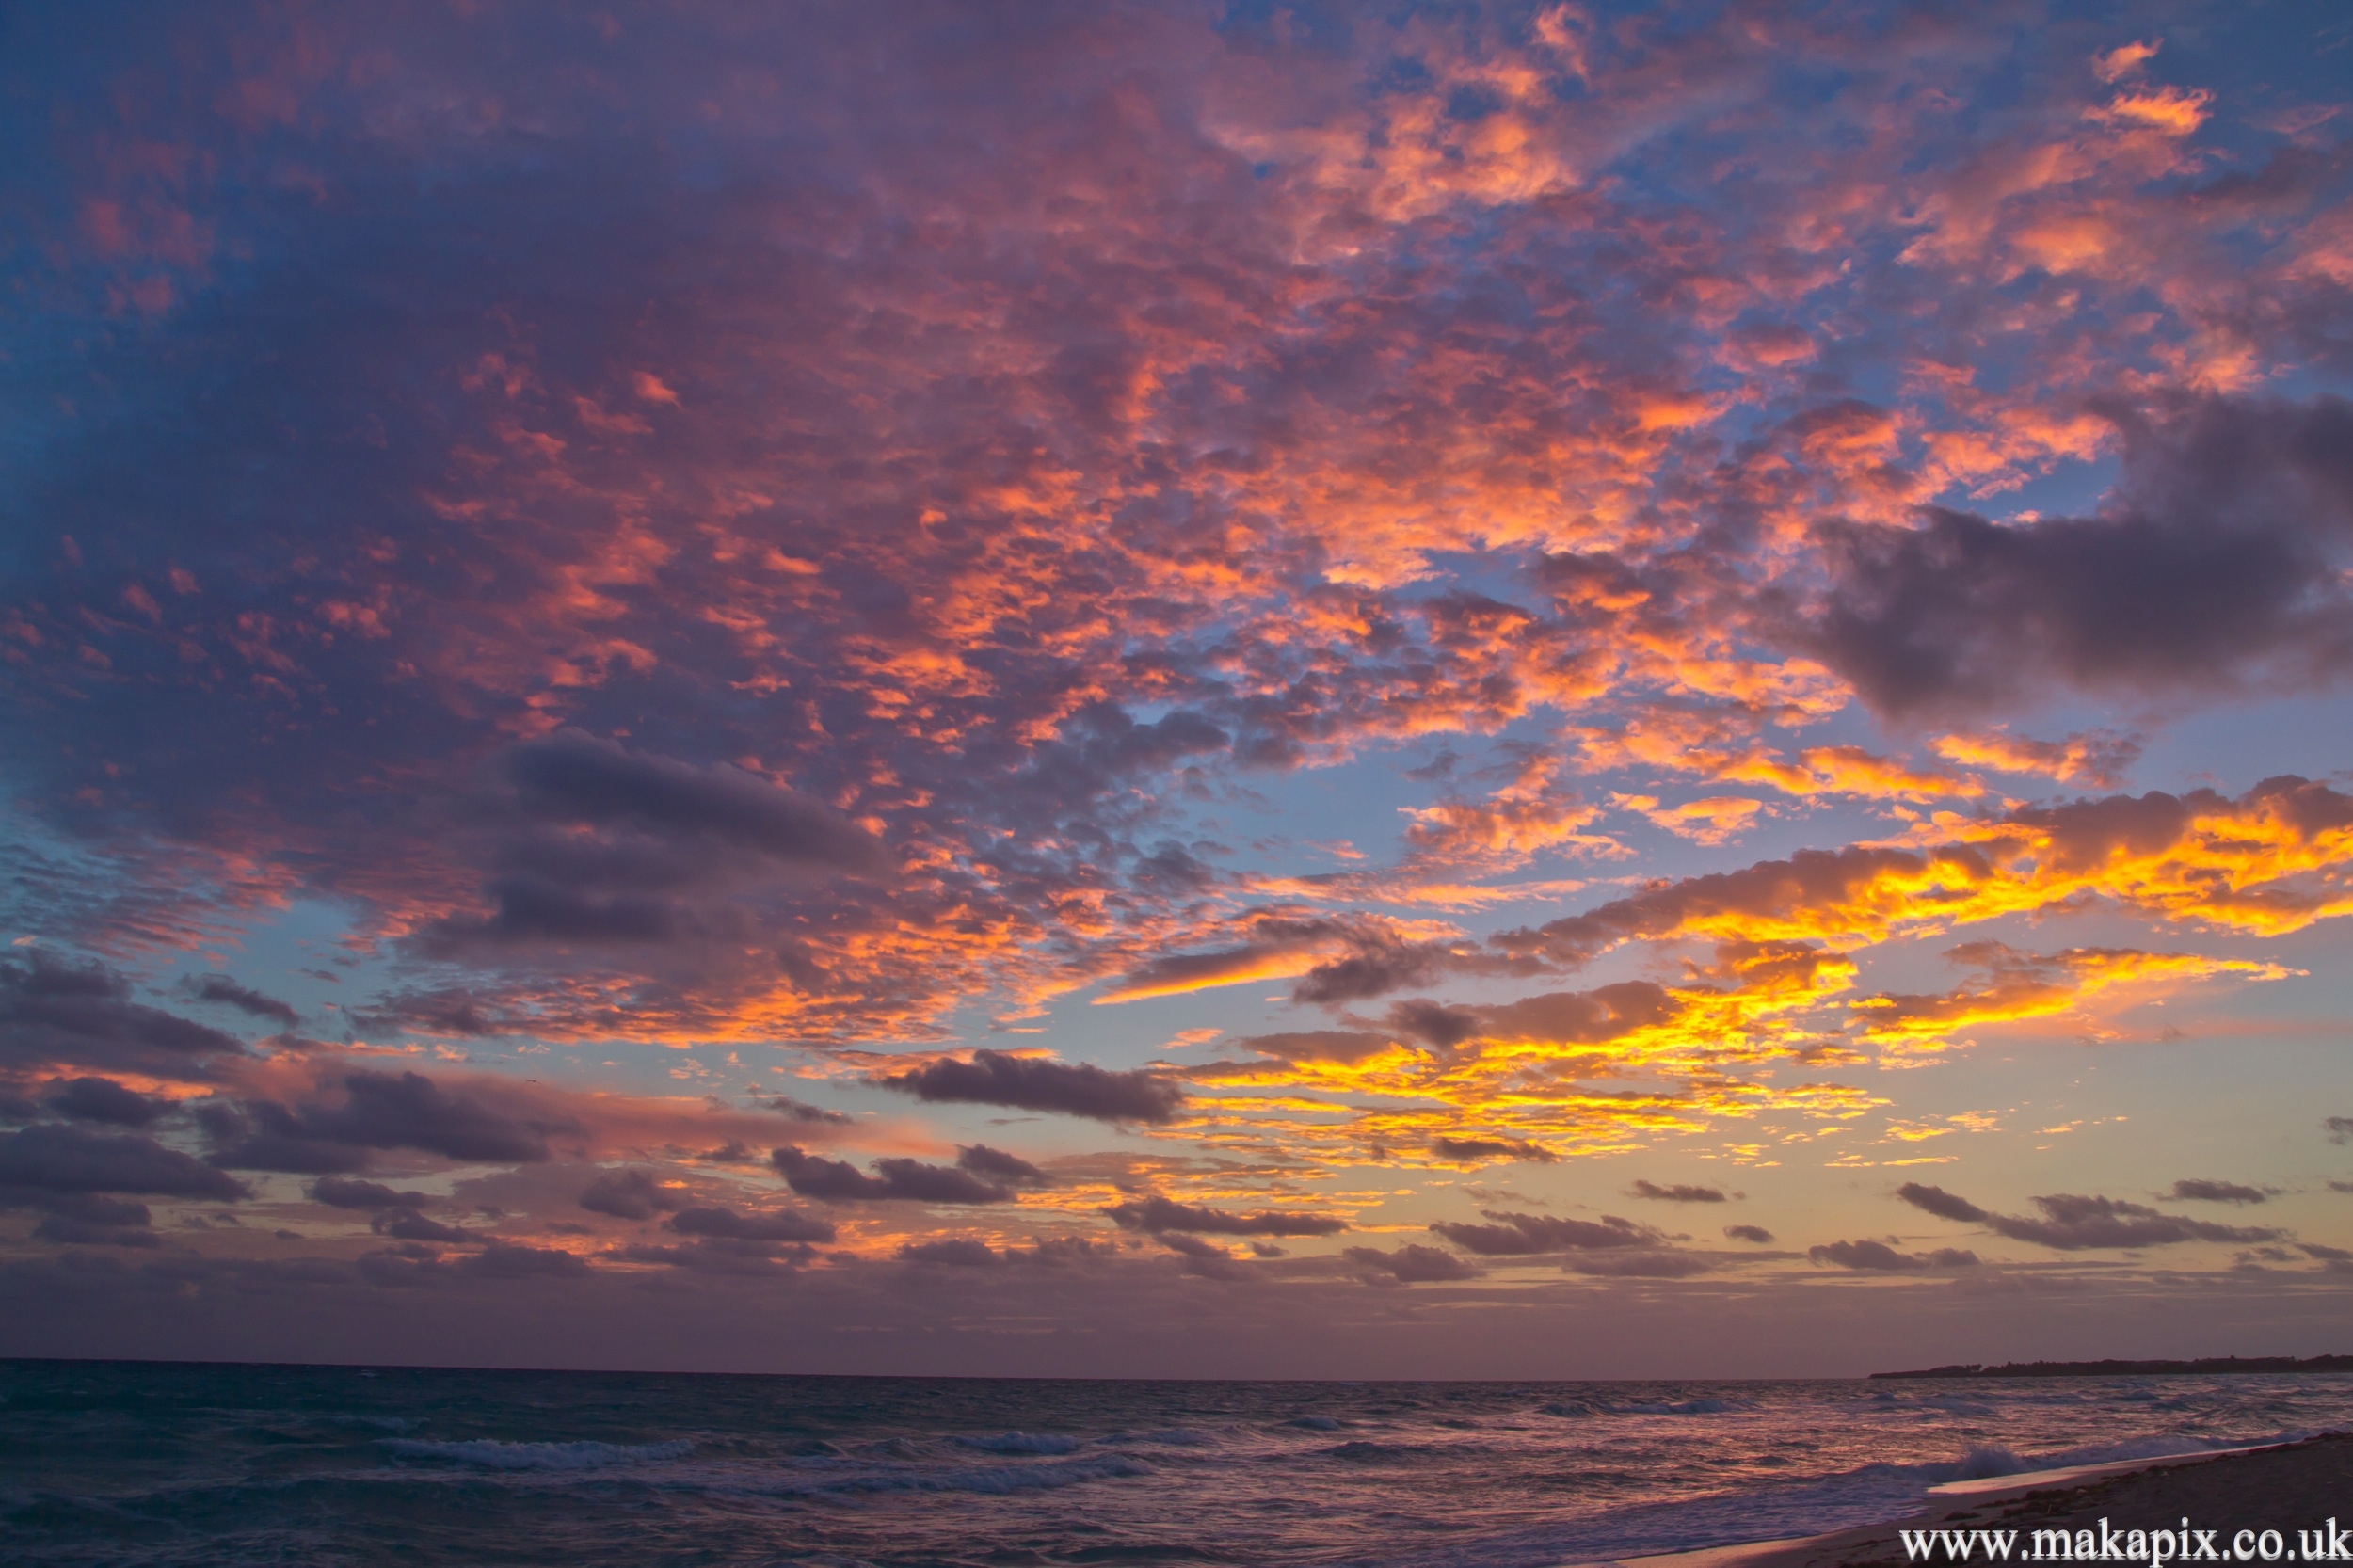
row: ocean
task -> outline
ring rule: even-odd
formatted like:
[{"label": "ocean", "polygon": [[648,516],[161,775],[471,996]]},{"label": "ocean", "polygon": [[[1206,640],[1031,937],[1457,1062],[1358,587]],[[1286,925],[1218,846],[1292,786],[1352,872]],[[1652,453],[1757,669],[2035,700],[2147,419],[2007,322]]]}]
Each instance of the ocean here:
[{"label": "ocean", "polygon": [[11,1565],[472,1566],[849,1565],[1195,1564],[1526,1568],[1827,1530],[1908,1512],[1935,1481],[2061,1464],[2191,1451],[2353,1427],[2353,1376],[2260,1376],[1930,1382],[1285,1383],[730,1376],[0,1361],[0,1557]]}]

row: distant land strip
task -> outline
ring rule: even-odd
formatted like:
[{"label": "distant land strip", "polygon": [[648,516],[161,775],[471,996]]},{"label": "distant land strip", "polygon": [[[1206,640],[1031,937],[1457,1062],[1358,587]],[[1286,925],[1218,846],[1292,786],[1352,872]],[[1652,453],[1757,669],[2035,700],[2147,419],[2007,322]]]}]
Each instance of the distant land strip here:
[{"label": "distant land strip", "polygon": [[2353,1354],[2309,1357],[2231,1357],[2180,1360],[2040,1361],[1992,1366],[1955,1364],[1925,1369],[1872,1373],[1871,1380],[2127,1376],[2222,1373],[2326,1373],[2353,1372]]}]

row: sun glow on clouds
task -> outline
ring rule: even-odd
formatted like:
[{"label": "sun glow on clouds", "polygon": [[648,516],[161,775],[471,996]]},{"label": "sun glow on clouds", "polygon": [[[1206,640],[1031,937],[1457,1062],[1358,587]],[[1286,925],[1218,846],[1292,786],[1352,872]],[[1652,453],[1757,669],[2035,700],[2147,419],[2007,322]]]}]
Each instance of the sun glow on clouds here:
[{"label": "sun glow on clouds", "polygon": [[[1522,1250],[1396,1282],[1475,1292],[1528,1263],[1625,1283],[1783,1269],[1620,1222],[1472,1218],[1450,1182],[1503,1163],[1534,1205],[1609,1201],[1602,1156],[1865,1164],[1958,1159],[2011,1135],[1917,1087],[2004,1046],[2161,1037],[2140,1011],[2308,990],[2353,903],[2353,810],[2321,725],[2266,778],[2220,752],[2181,765],[2167,735],[2252,694],[2325,703],[2352,648],[2347,157],[2327,90],[2110,18],[2073,28],[1560,6],[1205,17],[1182,7],[752,14],[721,4],[614,9],[609,38],[543,9],[216,13],[181,32],[48,18],[8,70],[24,315],[8,327],[17,541],[0,585],[12,900],[0,1000],[5,1250],[152,1242],[154,1231],[63,1195],[68,1164],[152,1201],[273,1204],[352,1265],[411,1283],[496,1240],[601,1271],[772,1277],[833,1267],[1178,1271],[1202,1288],[1343,1270],[1344,1228],[1441,1231]],[[295,909],[334,911],[336,960],[269,972]],[[2075,510],[2027,509],[2097,463],[2113,482]],[[431,1181],[430,1200],[317,1182]]]}]

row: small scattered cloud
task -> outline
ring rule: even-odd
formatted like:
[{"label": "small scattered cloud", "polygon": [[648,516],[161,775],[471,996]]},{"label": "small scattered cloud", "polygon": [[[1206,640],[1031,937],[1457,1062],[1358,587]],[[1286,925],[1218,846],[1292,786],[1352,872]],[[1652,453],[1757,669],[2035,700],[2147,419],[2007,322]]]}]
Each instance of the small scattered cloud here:
[{"label": "small scattered cloud", "polygon": [[1181,1087],[1169,1077],[1150,1069],[1116,1072],[1087,1064],[1073,1065],[981,1048],[968,1060],[943,1058],[917,1070],[873,1078],[877,1085],[935,1103],[973,1103],[1074,1115],[1116,1123],[1164,1124],[1174,1119],[1185,1100]]},{"label": "small scattered cloud", "polygon": [[1904,1253],[1876,1240],[1841,1240],[1809,1248],[1809,1256],[1817,1262],[1856,1272],[1900,1272],[1976,1267],[1979,1260],[1973,1251],[1942,1248],[1924,1254]]},{"label": "small scattered cloud", "polygon": [[1433,1140],[1431,1151],[1441,1160],[1468,1166],[1498,1161],[1545,1163],[1557,1162],[1559,1156],[1554,1152],[1530,1141],[1518,1139],[1442,1136]]},{"label": "small scattered cloud", "polygon": [[1523,1213],[1481,1210],[1485,1224],[1458,1222],[1435,1222],[1428,1228],[1463,1250],[1483,1256],[1530,1256],[1568,1251],[1605,1250],[1648,1246],[1659,1240],[1657,1231],[1614,1216],[1607,1216],[1599,1223]]},{"label": "small scattered cloud", "polygon": [[196,1001],[225,1005],[250,1016],[279,1024],[283,1029],[293,1030],[299,1022],[298,1012],[290,1004],[237,982],[228,974],[216,973],[184,976],[179,988]]},{"label": "small scattered cloud", "polygon": [[2137,1248],[2200,1240],[2242,1243],[2276,1240],[2284,1233],[2272,1228],[2229,1226],[2164,1213],[2141,1204],[2094,1195],[2049,1194],[2030,1199],[2041,1212],[2041,1218],[1996,1214],[1934,1186],[1906,1182],[1896,1194],[1911,1206],[1945,1219],[1981,1225],[2006,1237],[2063,1251]]},{"label": "small scattered cloud", "polygon": [[850,1163],[810,1155],[794,1146],[773,1149],[770,1161],[795,1193],[824,1202],[909,1202],[950,1205],[990,1205],[1015,1202],[1018,1196],[1012,1186],[985,1178],[968,1169],[933,1165],[904,1158],[888,1158],[874,1161],[870,1175]]},{"label": "small scattered cloud", "polygon": [[724,1206],[709,1205],[680,1208],[664,1222],[665,1227],[680,1235],[733,1240],[767,1242],[831,1242],[837,1239],[837,1227],[829,1221],[792,1209],[744,1213]]},{"label": "small scattered cloud", "polygon": [[2194,1201],[2246,1205],[2265,1203],[2269,1195],[2265,1190],[2221,1180],[2185,1178],[2173,1182],[2170,1194],[2175,1201]]},{"label": "small scattered cloud", "polygon": [[1349,1228],[1347,1222],[1337,1216],[1263,1209],[1246,1214],[1180,1203],[1160,1194],[1110,1207],[1104,1212],[1121,1228],[1163,1236],[1169,1233],[1212,1234],[1270,1237],[1307,1237],[1332,1235]]},{"label": "small scattered cloud", "polygon": [[831,1126],[850,1126],[854,1119],[842,1112],[819,1107],[800,1100],[792,1096],[780,1095],[755,1101],[760,1108],[798,1123]]},{"label": "small scattered cloud", "polygon": [[1000,1255],[986,1243],[970,1239],[946,1239],[902,1245],[896,1254],[903,1261],[960,1268],[990,1267],[1000,1262]]},{"label": "small scattered cloud", "polygon": [[1173,1231],[1156,1234],[1156,1240],[1182,1259],[1182,1272],[1193,1276],[1232,1283],[1251,1282],[1257,1277],[1251,1265],[1235,1257],[1225,1249],[1191,1234]]},{"label": "small scattered cloud", "polygon": [[424,1207],[432,1201],[426,1193],[398,1190],[374,1181],[332,1175],[320,1176],[308,1190],[314,1201],[332,1208],[373,1211],[395,1208],[417,1208]]},{"label": "small scattered cloud", "polygon": [[1369,1284],[1404,1284],[1463,1281],[1481,1276],[1483,1270],[1443,1249],[1410,1243],[1387,1252],[1369,1247],[1344,1248],[1342,1257],[1365,1270]]},{"label": "small scattered cloud", "polygon": [[1712,1259],[1690,1253],[1663,1248],[1647,1248],[1631,1250],[1574,1253],[1562,1261],[1564,1271],[1592,1277],[1613,1278],[1683,1278],[1712,1271],[1717,1265]]},{"label": "small scattered cloud", "polygon": [[1661,1185],[1639,1177],[1631,1185],[1630,1195],[1645,1199],[1683,1204],[1721,1204],[1728,1201],[1725,1191],[1709,1186],[1682,1184]]},{"label": "small scattered cloud", "polygon": [[625,1220],[645,1221],[681,1208],[688,1200],[683,1192],[664,1186],[654,1174],[642,1168],[601,1171],[581,1193],[578,1202],[580,1208]]}]

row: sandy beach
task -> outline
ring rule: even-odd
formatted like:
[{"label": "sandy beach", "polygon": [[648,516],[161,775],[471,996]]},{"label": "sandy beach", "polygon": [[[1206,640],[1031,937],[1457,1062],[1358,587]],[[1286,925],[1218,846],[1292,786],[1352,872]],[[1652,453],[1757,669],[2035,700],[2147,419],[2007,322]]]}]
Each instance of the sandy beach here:
[{"label": "sandy beach", "polygon": [[[2002,1478],[1946,1492],[1918,1515],[1799,1541],[1766,1543],[1639,1560],[1644,1568],[1880,1568],[1910,1561],[1901,1533],[1907,1530],[2018,1530],[2011,1561],[2026,1557],[2035,1530],[2100,1531],[2104,1519],[2114,1532],[2189,1528],[2215,1531],[2214,1546],[2228,1560],[2238,1531],[2277,1529],[2283,1538],[2281,1560],[2297,1560],[2297,1530],[2321,1528],[2328,1520],[2353,1521],[2353,1433],[2339,1432],[2291,1444],[2188,1459],[2150,1462],[2106,1474]],[[1940,1544],[1934,1560],[1948,1560]]]}]

